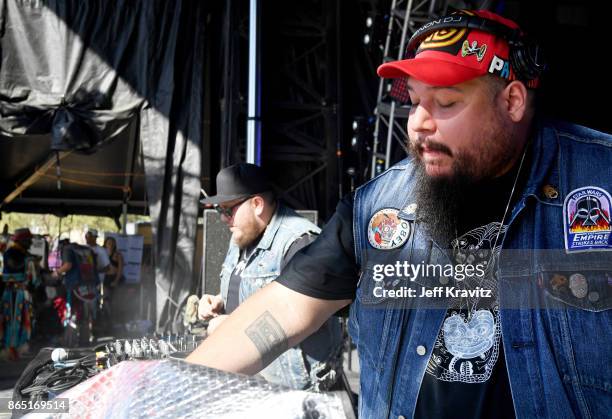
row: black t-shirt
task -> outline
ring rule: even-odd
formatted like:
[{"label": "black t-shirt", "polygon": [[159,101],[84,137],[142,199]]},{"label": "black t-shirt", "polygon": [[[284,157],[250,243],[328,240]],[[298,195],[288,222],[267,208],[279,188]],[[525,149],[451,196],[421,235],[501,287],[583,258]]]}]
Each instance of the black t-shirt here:
[{"label": "black t-shirt", "polygon": [[293,290],[315,298],[330,300],[354,299],[357,285],[359,267],[356,262],[353,243],[352,215],[353,207],[353,195],[347,195],[337,204],[336,211],[318,237],[313,243],[296,254],[282,271],[280,277],[276,279],[277,282]]},{"label": "black t-shirt", "polygon": [[[352,223],[353,195],[347,195],[340,201],[333,216],[325,227],[317,240],[308,247],[295,255],[277,280],[281,284],[300,293],[317,298],[333,300],[354,299],[357,285],[359,267],[356,263]],[[415,417],[463,417],[467,418],[488,417],[515,417],[502,345],[498,311],[490,310],[496,324],[494,346],[488,351],[486,368],[491,368],[476,382],[450,381],[438,373],[443,366],[430,361],[420,391],[415,412]],[[507,175],[475,190],[474,196],[467,198],[475,204],[463,209],[458,216],[459,231],[465,232],[464,237],[470,237],[470,233],[486,231],[489,236],[493,235],[498,241],[497,246],[501,245],[503,235],[497,236],[495,228],[500,226],[516,176],[516,168]],[[514,193],[513,203],[524,185],[526,169],[523,173]],[[447,318],[453,315],[468,316],[468,312],[461,309],[447,312]],[[465,363],[464,370],[475,369],[475,363]],[[444,343],[441,331],[436,344]],[[461,237],[452,243],[460,247]],[[441,347],[437,347],[431,355],[437,355]],[[451,353],[447,366],[453,361]]]},{"label": "black t-shirt", "polygon": [[[448,418],[515,418],[503,349],[494,263],[487,268],[487,275],[482,279],[464,280],[462,287],[473,289],[477,286],[494,290],[494,299],[472,299],[462,300],[447,311],[445,320],[434,345],[421,385],[414,418],[429,418],[433,417]],[[457,264],[469,258],[478,258],[479,254],[486,263],[496,260],[507,225],[507,216],[503,227],[501,222],[507,207],[516,174],[513,170],[511,173],[485,185],[481,185],[463,197],[463,201],[474,205],[462,205],[457,220],[459,236],[449,244]],[[472,264],[480,262],[472,260]]]}]

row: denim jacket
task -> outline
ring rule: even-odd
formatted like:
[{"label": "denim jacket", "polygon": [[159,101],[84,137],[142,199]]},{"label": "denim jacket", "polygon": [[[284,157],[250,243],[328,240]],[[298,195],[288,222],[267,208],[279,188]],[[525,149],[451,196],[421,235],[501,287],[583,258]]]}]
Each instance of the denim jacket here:
[{"label": "denim jacket", "polygon": [[[609,246],[566,250],[567,227],[563,217],[571,218],[577,192],[593,186],[608,193],[612,193],[612,136],[574,125],[548,121],[537,123],[531,144],[531,162],[528,179],[505,223],[508,227],[499,258],[498,271],[501,331],[513,402],[517,418],[608,417],[612,409],[612,257],[609,232],[602,234]],[[358,189],[355,196],[353,219],[356,257],[361,269],[356,298],[351,307],[349,322],[350,333],[358,348],[361,372],[360,418],[413,417],[420,388],[433,347],[445,317],[446,307],[425,308],[423,299],[411,299],[408,311],[382,303],[385,298],[374,296],[373,264],[404,260],[417,264],[424,260],[430,263],[446,263],[450,260],[434,240],[430,238],[407,208],[414,203],[412,196],[414,163],[411,159],[406,159]],[[383,207],[399,209],[398,218],[410,224],[410,236],[402,246],[393,250],[376,250],[368,241],[368,224],[372,216]],[[583,278],[584,294],[577,290],[561,292],[555,282],[576,274]],[[593,219],[601,216],[602,212],[592,212]],[[594,211],[594,203],[587,211]]]},{"label": "denim jacket", "polygon": [[[304,389],[325,390],[335,382],[341,348],[342,337],[340,324],[338,318],[331,318],[319,330],[304,341],[301,345],[289,349],[260,373],[267,381],[287,386],[294,389]],[[321,231],[317,226],[284,205],[280,204],[266,229],[255,250],[250,256],[242,273],[239,291],[239,302],[241,303],[257,291],[277,278],[280,274],[283,257],[295,240],[307,233],[317,234]],[[239,260],[240,249],[231,241],[225,260],[222,265],[220,289],[223,300],[227,303],[230,277]]]}]

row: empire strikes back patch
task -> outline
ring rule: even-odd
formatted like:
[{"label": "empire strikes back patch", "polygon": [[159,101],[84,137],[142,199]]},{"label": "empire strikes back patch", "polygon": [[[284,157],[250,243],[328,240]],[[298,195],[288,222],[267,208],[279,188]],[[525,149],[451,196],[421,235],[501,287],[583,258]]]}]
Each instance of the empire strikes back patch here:
[{"label": "empire strikes back patch", "polygon": [[573,190],[567,196],[563,205],[565,248],[567,252],[573,252],[591,250],[612,250],[612,226],[610,217],[612,204],[612,199],[609,193],[602,188],[591,186],[587,186]]},{"label": "empire strikes back patch", "polygon": [[401,246],[406,242],[410,235],[411,229],[409,222],[398,217],[399,210],[392,208],[385,208],[376,212],[371,218],[368,224],[368,241],[375,249],[388,250],[397,248]]}]

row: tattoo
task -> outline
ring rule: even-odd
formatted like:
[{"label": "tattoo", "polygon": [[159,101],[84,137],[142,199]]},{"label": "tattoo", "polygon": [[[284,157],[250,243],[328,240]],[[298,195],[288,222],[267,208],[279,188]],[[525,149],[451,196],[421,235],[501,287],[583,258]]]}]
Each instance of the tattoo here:
[{"label": "tattoo", "polygon": [[255,345],[261,357],[263,368],[269,364],[280,355],[288,349],[288,340],[286,335],[279,323],[267,310],[262,315],[251,324],[244,332]]}]

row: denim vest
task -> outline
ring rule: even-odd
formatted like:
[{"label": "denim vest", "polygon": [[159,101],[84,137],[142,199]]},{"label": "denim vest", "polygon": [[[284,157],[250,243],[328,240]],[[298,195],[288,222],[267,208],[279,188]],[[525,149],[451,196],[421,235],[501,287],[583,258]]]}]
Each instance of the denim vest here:
[{"label": "denim vest", "polygon": [[[556,122],[537,123],[531,146],[532,154],[529,178],[507,218],[508,230],[504,239],[498,267],[501,330],[507,368],[516,415],[520,418],[546,417],[555,418],[585,417],[592,418],[609,416],[612,408],[612,253],[602,249],[565,253],[564,204],[576,189],[593,186],[612,193],[612,136],[578,126]],[[350,308],[349,331],[358,348],[361,372],[360,418],[412,417],[421,385],[432,349],[445,317],[446,307],[424,308],[424,299],[413,299],[405,304],[409,310],[400,310],[374,295],[373,264],[406,260],[410,263],[450,263],[446,253],[427,234],[408,209],[412,203],[414,161],[406,159],[358,189],[355,195],[353,221],[356,257],[361,270],[355,301]],[[383,207],[401,210],[397,217],[410,224],[410,237],[400,248],[393,250],[378,250],[368,243],[368,224],[372,216]],[[555,291],[551,288],[556,275],[580,273],[588,280],[589,298]]]},{"label": "denim vest", "polygon": [[[291,348],[259,373],[268,381],[295,389],[326,389],[335,382],[336,367],[338,367],[342,338],[339,318],[331,317],[319,330],[304,341],[300,346]],[[255,250],[250,256],[242,273],[239,291],[240,304],[257,291],[277,278],[280,274],[283,257],[295,240],[307,233],[317,234],[321,231],[317,226],[281,203],[273,216]],[[239,260],[240,250],[232,241],[222,266],[220,290],[223,299],[226,304],[231,274]]]}]

